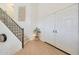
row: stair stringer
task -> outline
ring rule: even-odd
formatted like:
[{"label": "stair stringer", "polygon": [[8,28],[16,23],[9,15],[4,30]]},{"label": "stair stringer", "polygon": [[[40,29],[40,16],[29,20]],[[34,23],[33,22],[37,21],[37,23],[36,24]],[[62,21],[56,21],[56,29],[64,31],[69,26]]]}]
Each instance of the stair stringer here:
[{"label": "stair stringer", "polygon": [[22,48],[22,44],[20,40],[18,40],[18,38],[9,30],[5,24],[0,21],[0,34],[3,33],[7,35],[7,41],[3,43],[0,42],[0,54],[14,54],[19,50]]}]

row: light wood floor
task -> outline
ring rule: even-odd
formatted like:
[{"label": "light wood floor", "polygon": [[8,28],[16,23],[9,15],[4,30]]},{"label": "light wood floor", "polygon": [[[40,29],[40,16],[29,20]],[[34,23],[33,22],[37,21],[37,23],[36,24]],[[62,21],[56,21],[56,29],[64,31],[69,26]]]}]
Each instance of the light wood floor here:
[{"label": "light wood floor", "polygon": [[29,41],[29,42],[25,44],[25,48],[17,52],[16,55],[66,55],[66,54],[62,52],[51,46],[39,40],[33,40]]}]

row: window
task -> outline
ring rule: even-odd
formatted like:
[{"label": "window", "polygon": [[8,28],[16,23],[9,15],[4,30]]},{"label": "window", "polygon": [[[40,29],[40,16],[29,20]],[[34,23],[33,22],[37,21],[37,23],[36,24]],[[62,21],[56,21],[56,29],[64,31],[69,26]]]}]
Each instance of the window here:
[{"label": "window", "polygon": [[20,21],[24,21],[26,16],[26,10],[25,6],[19,7],[19,8],[18,12],[19,10],[18,15],[18,20]]}]

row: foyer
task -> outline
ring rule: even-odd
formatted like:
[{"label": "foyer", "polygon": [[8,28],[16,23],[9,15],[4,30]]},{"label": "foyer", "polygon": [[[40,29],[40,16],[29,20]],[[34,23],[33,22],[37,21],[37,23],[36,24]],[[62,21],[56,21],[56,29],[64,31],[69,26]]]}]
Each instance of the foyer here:
[{"label": "foyer", "polygon": [[[67,4],[63,3],[33,3],[34,4],[30,3],[11,3],[13,4],[5,3],[1,4],[0,5],[0,55],[75,55],[79,54],[79,36],[78,38],[79,34],[78,35],[79,31],[79,27],[78,29],[79,23],[78,15],[79,11],[79,4],[75,3],[65,3]],[[37,35],[41,34],[40,35],[40,36]]]}]

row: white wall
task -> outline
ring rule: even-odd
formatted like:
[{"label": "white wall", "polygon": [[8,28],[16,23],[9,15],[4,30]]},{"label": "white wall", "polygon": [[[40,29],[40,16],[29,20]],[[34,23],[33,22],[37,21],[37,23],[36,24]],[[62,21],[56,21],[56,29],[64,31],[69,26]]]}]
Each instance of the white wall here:
[{"label": "white wall", "polygon": [[[30,3],[28,4],[29,3],[25,4],[20,3],[22,4],[15,4],[15,11],[16,9],[15,13],[16,12],[14,16],[15,16],[14,19],[22,28],[24,28],[25,35],[29,38],[31,38],[33,33],[33,31],[37,25],[36,22],[37,24],[38,18],[38,4],[31,4]],[[18,8],[22,6],[25,6],[26,8],[26,16],[25,21],[17,21],[19,20],[17,14],[18,16]]]},{"label": "white wall", "polygon": [[[71,54],[79,54],[79,52],[78,47],[79,49],[78,42],[79,44],[78,35],[78,5],[77,4],[73,4],[73,5],[68,7],[64,9],[59,10],[58,12],[54,13],[47,13],[50,11],[52,12],[52,10],[51,10],[47,11],[45,14],[44,18],[43,15],[41,19],[40,17],[38,20],[38,22],[37,26],[40,27],[40,28],[42,32],[42,40],[45,41],[46,41],[52,44],[52,45],[56,45],[54,46],[58,47],[63,50],[66,51]],[[39,5],[39,10],[38,13],[39,11],[39,15],[42,15],[42,12],[45,10],[46,11],[46,8],[46,6],[50,6],[51,5]],[[54,33],[53,30],[57,30],[57,33]],[[43,11],[42,8],[40,8],[40,7],[44,7],[45,7],[45,9],[43,8]],[[47,9],[48,10],[48,7]],[[49,8],[50,9],[50,7]]]},{"label": "white wall", "polygon": [[[35,27],[39,27],[41,30],[42,31],[41,36],[41,40],[46,41],[52,44],[53,45],[54,45],[65,51],[66,51],[71,54],[77,54],[79,53],[78,48],[79,48],[78,45],[78,41],[79,43],[78,38],[78,5],[76,4],[23,4],[25,7],[26,5],[26,15],[27,13],[26,18],[27,19],[23,22],[19,22],[17,21],[19,25],[21,25],[25,30],[25,34],[30,38],[32,37],[33,29],[35,29]],[[21,4],[17,4],[18,5],[17,7],[21,6],[23,5]],[[54,33],[53,30],[57,30],[57,33]],[[64,8],[66,9],[63,9]]]},{"label": "white wall", "polygon": [[21,46],[21,42],[15,37],[11,31],[9,31],[9,30],[0,20],[0,34],[4,34],[2,33],[6,34],[7,38],[7,41],[5,42],[0,42],[0,53],[1,55],[10,54],[14,54],[22,48]]},{"label": "white wall", "polygon": [[[15,13],[16,12],[14,16],[14,20],[18,23],[18,26],[19,24],[21,28],[24,28],[24,32],[27,37],[31,37],[32,33],[32,29],[31,24],[32,20],[31,19],[32,17],[31,4],[26,4],[20,3],[22,4],[17,4],[13,5],[15,6],[15,11],[16,9]],[[25,6],[26,8],[26,16],[25,21],[19,21],[18,15],[18,11],[19,7],[22,7],[20,6]]]}]

